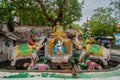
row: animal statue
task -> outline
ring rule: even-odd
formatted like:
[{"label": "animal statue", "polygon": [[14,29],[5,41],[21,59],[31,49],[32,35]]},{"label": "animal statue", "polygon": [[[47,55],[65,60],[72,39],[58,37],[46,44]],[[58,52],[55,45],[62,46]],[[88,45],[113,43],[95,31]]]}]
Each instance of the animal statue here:
[{"label": "animal statue", "polygon": [[30,70],[44,70],[49,69],[48,63],[47,65],[44,60],[40,60],[42,61],[38,60],[38,62],[36,61],[37,60],[32,57],[32,60],[30,64],[27,69]]},{"label": "animal statue", "polygon": [[0,54],[1,54],[5,57],[7,57],[10,52],[11,47],[13,47],[16,40],[20,39],[11,32],[9,32],[8,26],[5,24],[0,24]]},{"label": "animal statue", "polygon": [[25,59],[33,57],[33,58],[37,59],[38,58],[37,53],[40,49],[42,47],[43,47],[44,44],[43,43],[45,39],[45,36],[41,36],[40,39],[36,44],[36,49],[33,51],[31,46],[28,44],[23,44],[17,45],[11,48],[9,52],[11,53],[8,54],[8,58],[11,62],[11,66],[15,66],[16,61],[20,59]]},{"label": "animal statue", "polygon": [[86,60],[85,62],[87,65],[87,69],[90,70],[94,70],[96,67],[98,70],[102,70],[102,67],[98,64],[97,63],[90,60]]},{"label": "animal statue", "polygon": [[93,43],[93,40],[92,40],[88,38],[84,41],[81,42],[78,38],[78,34],[82,34],[78,32],[76,34],[75,40],[73,40],[73,42],[77,49],[78,49],[82,50],[81,55],[79,58],[80,63],[81,62],[83,57],[85,56],[85,54],[89,55],[89,58],[96,59],[98,59],[104,63],[102,64],[106,66],[107,64],[108,66],[108,62],[110,58],[110,54],[109,50],[104,47],[105,46],[100,46],[96,44],[90,44]]},{"label": "animal statue", "polygon": [[89,59],[89,56],[85,55],[83,59],[82,57],[82,60],[80,64],[78,60],[80,55],[81,55],[78,50],[76,50],[73,55],[71,59],[71,61],[73,65],[76,64],[77,66],[77,70],[81,71],[79,70],[83,69],[92,70],[98,69],[96,70],[102,70],[102,69],[101,65]]},{"label": "animal statue", "polygon": [[100,59],[98,60],[102,61],[104,66],[108,65],[108,61],[110,60],[110,54],[109,50],[102,46],[97,45],[93,44],[87,44],[83,50],[82,49],[81,55],[79,59],[80,63],[85,54],[89,55],[89,58],[96,59]]}]

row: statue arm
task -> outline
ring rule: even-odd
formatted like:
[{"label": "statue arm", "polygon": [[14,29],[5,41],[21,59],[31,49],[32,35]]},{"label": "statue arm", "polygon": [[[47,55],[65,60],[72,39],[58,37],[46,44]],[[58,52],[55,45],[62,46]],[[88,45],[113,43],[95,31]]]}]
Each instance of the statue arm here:
[{"label": "statue arm", "polygon": [[41,44],[40,47],[40,49],[45,45],[43,44]]},{"label": "statue arm", "polygon": [[80,45],[75,41],[74,40],[72,41],[73,43],[77,49],[81,49]]},{"label": "statue arm", "polygon": [[73,39],[72,41],[76,48],[77,48],[78,45],[77,42],[76,43]]},{"label": "statue arm", "polygon": [[84,49],[81,54],[79,58],[79,62],[82,62],[82,60],[84,57],[86,53],[86,50]]},{"label": "statue arm", "polygon": [[53,27],[53,32],[57,31],[56,30],[56,26]]},{"label": "statue arm", "polygon": [[79,29],[78,32],[81,34],[85,34]]}]

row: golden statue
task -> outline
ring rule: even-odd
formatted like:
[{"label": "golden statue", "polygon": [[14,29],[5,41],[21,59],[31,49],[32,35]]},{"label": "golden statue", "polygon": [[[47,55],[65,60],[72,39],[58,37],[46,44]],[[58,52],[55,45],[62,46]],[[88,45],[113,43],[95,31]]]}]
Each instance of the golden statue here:
[{"label": "golden statue", "polygon": [[53,28],[53,32],[49,34],[51,35],[49,36],[66,36],[66,34],[67,33],[63,32],[63,27],[61,26],[59,20]]},{"label": "golden statue", "polygon": [[63,29],[61,25],[60,27],[60,22],[57,22],[55,27],[54,25],[53,32],[63,32]]}]

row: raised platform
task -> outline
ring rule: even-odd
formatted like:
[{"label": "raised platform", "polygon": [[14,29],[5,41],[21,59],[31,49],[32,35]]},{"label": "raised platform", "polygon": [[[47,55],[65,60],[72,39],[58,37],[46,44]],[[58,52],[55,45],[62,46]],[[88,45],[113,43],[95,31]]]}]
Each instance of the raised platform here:
[{"label": "raised platform", "polygon": [[58,70],[59,71],[53,71],[49,72],[49,70],[47,71],[32,71],[28,72],[26,71],[27,72],[23,71],[0,71],[0,79],[2,80],[6,79],[4,80],[24,80],[22,79],[27,80],[40,80],[38,79],[43,80],[119,80],[120,78],[120,65],[118,66],[114,69],[103,71],[93,71],[95,72],[91,71],[93,72],[89,71],[85,71],[87,72],[82,71],[78,72],[78,76],[74,77],[76,76],[72,76],[72,71],[64,71],[66,70],[62,71]]},{"label": "raised platform", "polygon": [[7,57],[1,56],[0,54],[0,62],[7,61],[8,60]]}]

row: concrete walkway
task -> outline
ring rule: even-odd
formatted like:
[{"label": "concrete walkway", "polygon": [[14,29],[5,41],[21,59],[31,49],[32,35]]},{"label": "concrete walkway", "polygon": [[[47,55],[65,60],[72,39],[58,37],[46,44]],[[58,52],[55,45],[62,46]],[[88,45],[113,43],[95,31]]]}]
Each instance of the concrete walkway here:
[{"label": "concrete walkway", "polygon": [[[24,78],[24,79],[25,80],[120,80],[120,76],[113,76],[115,77],[103,78],[93,78],[81,79],[82,78],[76,79],[77,78],[73,79],[64,79],[52,78]],[[13,79],[8,78],[10,79],[3,79],[3,78],[0,80],[16,80],[16,78],[15,79],[11,78]],[[23,78],[19,78],[19,79],[17,77],[17,80],[22,80],[23,80]]]}]

